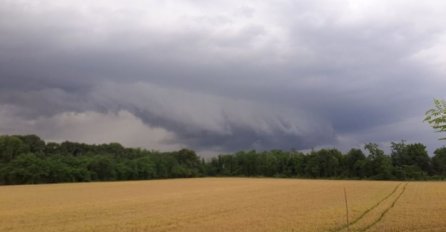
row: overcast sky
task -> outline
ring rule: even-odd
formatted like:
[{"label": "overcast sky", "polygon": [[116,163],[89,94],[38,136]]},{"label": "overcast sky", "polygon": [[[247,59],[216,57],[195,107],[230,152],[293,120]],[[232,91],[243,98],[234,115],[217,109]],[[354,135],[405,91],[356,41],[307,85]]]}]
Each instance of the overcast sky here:
[{"label": "overcast sky", "polygon": [[433,98],[446,98],[446,1],[386,0],[351,1],[325,0],[234,1],[224,0],[131,1],[105,0],[90,1],[68,0],[0,0],[0,134],[36,134],[49,141],[69,140],[90,143],[119,142],[127,146],[164,150],[186,147],[194,149],[203,155],[247,149],[306,149],[326,147],[336,147],[343,150],[372,142],[386,146],[392,141],[423,142],[431,151],[444,144],[427,124],[422,122],[426,110],[431,107]]}]

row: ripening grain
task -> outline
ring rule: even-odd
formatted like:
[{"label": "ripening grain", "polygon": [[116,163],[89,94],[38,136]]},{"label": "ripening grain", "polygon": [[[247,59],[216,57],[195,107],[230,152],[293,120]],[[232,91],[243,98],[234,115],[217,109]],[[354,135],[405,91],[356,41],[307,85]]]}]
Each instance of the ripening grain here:
[{"label": "ripening grain", "polygon": [[369,231],[446,231],[446,183],[438,182],[415,182],[408,184],[407,189],[398,202],[378,224],[372,229]]},{"label": "ripening grain", "polygon": [[[303,231],[345,231],[345,206],[343,187],[347,189],[350,214],[351,230],[360,230],[372,223],[389,207],[403,190],[404,185],[399,182],[309,180],[284,179],[226,178],[204,178],[200,179],[185,179],[120,182],[15,186],[0,186],[0,231],[155,231]],[[424,229],[431,224],[440,229],[446,226],[442,215],[446,215],[446,185],[442,183],[418,183],[414,182],[409,184],[400,198],[381,220],[373,225],[370,230],[406,231],[411,228]],[[420,215],[428,219],[417,218]]]}]

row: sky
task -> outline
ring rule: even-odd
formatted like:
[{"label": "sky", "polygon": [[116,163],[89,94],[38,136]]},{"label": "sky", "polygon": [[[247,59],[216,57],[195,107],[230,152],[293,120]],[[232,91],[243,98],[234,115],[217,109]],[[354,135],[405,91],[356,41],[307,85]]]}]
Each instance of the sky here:
[{"label": "sky", "polygon": [[89,143],[119,142],[126,146],[166,151],[188,147],[205,156],[241,150],[297,149],[302,150],[327,147],[345,150],[372,142],[388,147],[391,141],[422,142],[430,152],[444,144],[430,126],[423,122],[425,112],[433,105],[433,98],[446,98],[446,1],[384,0],[279,0],[275,1],[191,0],[138,0],[130,1],[108,0],[87,1],[71,0],[0,0],[0,134],[36,134],[48,141],[75,141]]}]

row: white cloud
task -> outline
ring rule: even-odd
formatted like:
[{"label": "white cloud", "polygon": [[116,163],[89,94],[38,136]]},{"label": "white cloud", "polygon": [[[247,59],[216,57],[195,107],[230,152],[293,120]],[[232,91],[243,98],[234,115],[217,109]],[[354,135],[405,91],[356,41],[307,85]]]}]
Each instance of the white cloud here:
[{"label": "white cloud", "polygon": [[46,140],[60,142],[67,140],[72,141],[90,143],[102,143],[119,142],[126,146],[135,147],[141,147],[158,150],[170,150],[179,149],[186,146],[176,143],[172,143],[175,137],[173,133],[169,132],[164,129],[150,126],[144,123],[128,111],[119,111],[115,113],[101,113],[89,111],[85,112],[66,112],[57,114],[47,118],[43,117],[32,119],[27,119],[21,118],[13,113],[18,110],[13,107],[2,105],[0,108],[0,134],[37,134]]},{"label": "white cloud", "polygon": [[430,43],[428,47],[419,51],[411,57],[422,65],[426,65],[433,74],[435,74],[431,76],[438,78],[432,80],[440,82],[439,84],[446,84],[446,31],[442,34],[434,37]]}]

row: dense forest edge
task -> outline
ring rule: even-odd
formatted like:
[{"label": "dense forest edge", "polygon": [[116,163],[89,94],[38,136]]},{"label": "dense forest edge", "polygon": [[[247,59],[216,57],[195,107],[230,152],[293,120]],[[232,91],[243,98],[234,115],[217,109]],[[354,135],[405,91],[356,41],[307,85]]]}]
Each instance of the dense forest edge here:
[{"label": "dense forest edge", "polygon": [[358,149],[352,149],[345,154],[336,149],[322,149],[305,153],[297,151],[272,150],[260,152],[253,150],[221,155],[206,160],[198,156],[193,150],[185,149],[169,152],[162,152],[137,148],[126,148],[117,143],[94,145],[66,141],[61,143],[47,142],[35,135],[2,135],[0,139],[0,185],[102,181],[125,180],[138,180],[218,176],[263,177],[293,177],[302,178],[345,179],[400,180],[444,180],[446,176],[446,147],[436,149],[432,158],[428,154],[425,145],[419,143],[407,144],[403,141],[391,144],[391,154],[386,154],[377,144],[371,143],[365,145],[364,150]]}]

